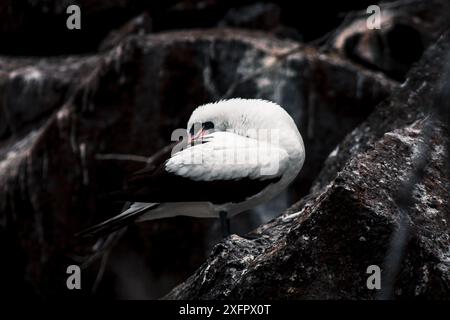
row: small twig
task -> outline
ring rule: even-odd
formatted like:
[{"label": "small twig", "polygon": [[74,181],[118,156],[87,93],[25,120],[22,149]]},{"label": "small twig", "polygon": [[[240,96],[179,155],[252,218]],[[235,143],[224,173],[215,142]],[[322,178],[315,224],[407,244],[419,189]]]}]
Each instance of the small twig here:
[{"label": "small twig", "polygon": [[94,159],[101,160],[111,160],[126,161],[130,161],[148,163],[151,158],[146,157],[137,155],[125,154],[96,154]]},{"label": "small twig", "polygon": [[106,247],[102,253],[103,254],[100,263],[99,270],[98,270],[96,278],[92,287],[92,293],[96,292],[101,281],[104,275],[109,257],[112,250],[121,238],[125,232],[126,228],[123,228],[111,234],[108,238],[108,243]]},{"label": "small twig", "polygon": [[96,292],[105,272],[107,263],[111,250],[109,249],[110,250],[106,250],[102,257],[100,261],[100,266],[95,280],[92,287],[91,292],[94,293]]}]

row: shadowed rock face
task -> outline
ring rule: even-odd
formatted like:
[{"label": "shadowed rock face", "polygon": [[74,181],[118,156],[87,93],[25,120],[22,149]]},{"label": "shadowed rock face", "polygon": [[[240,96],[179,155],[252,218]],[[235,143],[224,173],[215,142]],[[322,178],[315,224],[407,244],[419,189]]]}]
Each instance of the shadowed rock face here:
[{"label": "shadowed rock face", "polygon": [[[43,1],[29,0],[3,0],[0,4],[0,38],[2,39],[1,54],[25,55],[51,55],[89,53],[95,52],[104,37],[137,15],[145,14],[150,17],[149,29],[159,32],[163,31],[224,26],[264,30],[288,38],[308,41],[317,39],[338,26],[342,19],[342,12],[353,10],[362,10],[374,3],[369,0],[349,0],[338,2],[323,0],[296,2],[285,0],[264,1],[246,0],[176,0],[156,1],[134,0],[79,0],[75,3],[71,0],[47,0]],[[66,12],[68,5],[79,5],[81,12],[81,29],[75,31],[66,29],[66,21],[70,15]],[[311,17],[320,17],[320,19],[311,19]]]},{"label": "shadowed rock face", "polygon": [[[415,0],[381,1],[383,29],[374,31],[366,29],[367,7],[376,3],[369,0],[349,0],[338,2],[320,0],[297,3],[291,1],[213,0],[176,0],[166,1],[120,0],[101,1],[97,0],[78,0],[76,4],[81,8],[81,30],[74,31],[66,29],[66,21],[69,16],[66,12],[67,7],[74,3],[70,0],[48,0],[44,1],[28,0],[5,0],[0,3],[0,34],[2,41],[0,53],[5,54],[34,55],[53,55],[95,52],[104,37],[137,15],[144,15],[149,18],[144,29],[158,31],[181,29],[224,27],[235,27],[262,30],[284,37],[305,41],[315,40],[331,32],[333,33],[329,43],[352,59],[402,79],[412,62],[417,60],[424,48],[436,40],[437,36],[448,26],[448,3],[443,0]],[[344,20],[341,13],[355,11]]]},{"label": "shadowed rock face", "polygon": [[368,20],[366,11],[349,13],[344,21],[330,37],[324,47],[330,49],[336,50],[353,61],[373,70],[378,70],[397,80],[404,80],[406,74],[414,62],[418,61],[425,49],[437,39],[450,25],[450,3],[439,0],[421,1],[408,0],[393,2],[385,1],[379,4],[380,11],[379,28],[371,29],[367,28]]},{"label": "shadowed rock face", "polygon": [[[448,34],[428,51],[418,67],[412,70],[407,81],[393,96],[391,100],[380,105],[368,120],[349,134],[334,155],[328,159],[313,192],[278,218],[254,231],[255,240],[247,240],[235,235],[216,245],[206,263],[193,275],[164,298],[171,299],[303,299],[307,298],[322,299],[372,299],[377,297],[377,291],[367,289],[367,267],[373,265],[384,266],[393,232],[399,228],[400,212],[397,194],[412,173],[415,159],[419,156],[422,144],[431,144],[423,179],[413,187],[413,196],[407,211],[408,234],[393,292],[395,298],[417,298],[449,299],[450,294],[449,226],[450,212],[448,194],[450,186],[448,142],[449,136],[448,120],[440,114],[435,118],[429,140],[424,131],[439,90],[447,55],[450,51],[450,35]],[[387,284],[382,280],[382,288]]]},{"label": "shadowed rock face", "polygon": [[[81,57],[38,59],[2,59],[1,90],[3,97],[1,111],[9,116],[2,122],[0,192],[3,230],[6,243],[12,243],[18,248],[14,261],[23,268],[28,277],[23,283],[35,286],[33,290],[45,295],[64,290],[65,267],[69,261],[84,260],[74,257],[92,254],[92,244],[73,243],[72,235],[81,229],[115,214],[121,209],[121,205],[101,200],[100,195],[120,188],[123,176],[144,166],[139,162],[109,159],[122,154],[149,156],[168,143],[173,130],[184,126],[192,110],[200,104],[225,98],[237,97],[270,99],[281,104],[293,116],[305,138],[308,156],[304,171],[284,199],[297,199],[306,192],[324,160],[339,141],[369,114],[377,102],[385,98],[396,85],[379,74],[366,71],[334,55],[319,54],[315,49],[256,33],[226,30],[179,32],[148,36],[136,36],[125,40],[103,54]],[[183,279],[202,262],[209,241],[218,241],[218,235],[211,221],[177,218],[142,225],[126,234],[116,253],[143,257],[139,264],[144,265],[149,285],[159,279],[153,290],[142,292],[140,297],[156,297]],[[109,272],[117,278],[126,277],[122,267],[115,267],[114,261],[121,261],[113,256]],[[85,286],[90,287],[98,268],[95,264],[87,274]],[[246,233],[245,223],[252,225],[252,218],[243,216],[235,222]],[[288,205],[283,201],[275,211],[259,210],[270,217]],[[137,243],[141,244],[133,250],[127,249]],[[164,251],[160,246],[156,243],[164,243]]]},{"label": "shadowed rock face", "polygon": [[0,123],[0,137],[3,141],[14,140],[42,124],[54,111],[61,107],[70,94],[70,89],[74,83],[80,82],[91,70],[93,65],[99,62],[99,57],[94,55],[87,57],[78,57],[41,59],[4,57],[0,58],[0,89],[2,99],[0,103],[1,118]]}]

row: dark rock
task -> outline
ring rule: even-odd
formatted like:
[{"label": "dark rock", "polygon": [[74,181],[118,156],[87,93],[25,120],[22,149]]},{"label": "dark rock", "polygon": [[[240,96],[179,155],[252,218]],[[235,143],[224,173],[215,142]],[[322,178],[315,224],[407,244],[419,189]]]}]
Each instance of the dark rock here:
[{"label": "dark rock", "polygon": [[[377,102],[387,97],[396,84],[380,75],[363,69],[332,54],[321,54],[316,49],[250,32],[235,30],[176,32],[156,35],[128,37],[116,47],[102,54],[85,57],[29,60],[26,64],[13,58],[3,59],[2,95],[11,101],[0,110],[21,114],[7,124],[10,132],[0,143],[0,228],[5,250],[15,249],[3,275],[14,273],[15,277],[8,277],[9,283],[21,283],[32,294],[38,292],[42,295],[72,294],[65,289],[65,269],[68,263],[83,261],[82,257],[97,253],[92,244],[74,242],[72,235],[82,229],[117,213],[123,205],[104,201],[97,196],[120,188],[124,176],[144,165],[133,157],[119,158],[124,155],[149,156],[168,143],[173,130],[184,126],[192,110],[200,104],[222,98],[241,97],[270,99],[283,105],[297,122],[306,140],[307,160],[298,184],[290,190],[297,198],[307,191],[322,162],[339,141],[369,114]],[[106,283],[98,289],[111,294],[112,287],[129,287],[130,283],[125,283],[129,274],[136,274],[137,267],[151,285],[151,291],[140,291],[141,298],[158,297],[197,268],[204,259],[208,241],[217,241],[219,236],[209,221],[184,218],[177,218],[141,224],[129,230],[112,253],[105,275]],[[26,91],[23,83],[10,76],[23,66],[39,69],[46,84],[39,92],[40,82],[32,82],[27,92],[31,92],[22,103],[14,93]],[[85,288],[91,288],[99,269],[97,260],[84,272]],[[118,256],[143,258],[124,266]],[[35,109],[25,109],[32,103],[42,107]],[[59,82],[61,72],[67,74]],[[280,209],[266,212],[273,215]],[[283,202],[279,208],[285,208],[287,204]]]},{"label": "dark rock", "polygon": [[380,23],[380,29],[368,29],[367,24],[369,15],[366,11],[349,13],[340,27],[336,29],[324,47],[335,49],[352,60],[368,68],[381,71],[393,78],[399,80],[404,80],[405,75],[415,61],[419,60],[424,50],[438,38],[450,25],[450,2],[439,0],[415,1],[406,0],[393,3],[388,2],[378,4],[381,10]]},{"label": "dark rock", "polygon": [[[373,113],[369,116],[368,120],[351,132],[340,144],[327,159],[322,170],[313,184],[312,191],[317,191],[334,179],[345,164],[351,157],[359,153],[364,152],[385,133],[405,126],[412,123],[416,119],[421,118],[432,102],[429,97],[435,95],[438,88],[435,84],[439,82],[442,76],[442,65],[434,62],[429,55],[445,57],[445,50],[440,47],[435,47],[428,55],[421,60],[420,66],[413,69],[410,73],[414,77],[409,77],[401,86],[409,88],[411,92],[405,89],[401,90],[391,99],[383,102],[377,108],[378,112]],[[406,100],[409,103],[415,103],[414,107],[408,108],[406,113],[403,105]]]},{"label": "dark rock", "polygon": [[149,14],[144,13],[132,19],[120,28],[116,30],[111,31],[102,42],[99,47],[99,51],[105,51],[111,49],[116,46],[120,44],[125,38],[134,35],[142,35],[151,33],[152,29],[152,20]]},{"label": "dark rock", "polygon": [[219,27],[243,28],[247,29],[262,30],[268,32],[268,33],[281,39],[289,39],[294,41],[303,42],[303,35],[294,27],[289,27],[283,24],[281,20],[281,10],[280,6],[274,3],[266,3],[258,2],[247,6],[232,8],[228,11],[224,18],[218,23]]},{"label": "dark rock", "polygon": [[219,22],[219,26],[224,27],[235,27],[251,29],[266,30],[271,31],[280,25],[280,15],[281,11],[279,6],[273,3],[256,3],[251,5],[238,8],[233,8],[229,10],[221,22]]},{"label": "dark rock", "polygon": [[[114,30],[120,28],[134,17],[147,13],[152,19],[152,30],[156,32],[172,30],[216,27],[219,21],[230,11],[228,20],[231,25],[266,30],[280,22],[274,33],[281,37],[309,41],[316,39],[333,30],[342,20],[341,13],[357,9],[363,9],[373,2],[369,0],[348,0],[344,2],[332,2],[323,0],[296,2],[275,0],[268,4],[264,1],[246,0],[173,0],[164,1],[120,0],[101,1],[95,0],[79,0],[75,2],[68,0],[48,0],[44,1],[28,0],[2,0],[0,4],[0,37],[2,41],[0,48],[0,54],[17,55],[52,55],[86,53],[96,52],[104,38]],[[81,10],[81,30],[67,30],[66,23],[69,14],[66,13],[67,6],[77,4]],[[316,19],[311,17],[321,17]]]},{"label": "dark rock", "polygon": [[[450,51],[450,33],[446,33],[437,44],[428,50],[420,64],[410,72],[408,79],[389,101],[382,103],[364,123],[352,132],[329,159],[324,168],[325,177],[319,180],[313,193],[289,209],[280,217],[254,231],[255,240],[250,241],[235,235],[216,245],[207,261],[188,279],[164,298],[169,299],[373,299],[379,297],[377,290],[369,290],[366,285],[368,265],[377,265],[383,267],[390,249],[390,243],[402,220],[397,194],[412,173],[414,164],[424,144],[431,146],[423,178],[414,187],[406,218],[409,230],[393,292],[395,298],[409,298],[448,299],[450,295],[450,265],[449,252],[450,208],[448,197],[450,188],[449,157],[449,122],[439,114],[433,115],[433,102],[439,100],[440,88],[448,86],[448,81],[442,85],[442,70],[448,70],[447,58]],[[424,132],[432,118],[434,122],[429,140]],[[384,275],[392,270],[382,270],[382,279]]]},{"label": "dark rock", "polygon": [[31,58],[0,58],[0,94],[2,98],[0,102],[0,111],[3,122],[0,126],[0,137],[4,139],[12,135],[16,137],[28,132],[33,128],[38,126],[50,116],[52,112],[61,107],[70,94],[71,87],[86,75],[99,59],[96,55],[88,57],[48,58],[38,60]]}]

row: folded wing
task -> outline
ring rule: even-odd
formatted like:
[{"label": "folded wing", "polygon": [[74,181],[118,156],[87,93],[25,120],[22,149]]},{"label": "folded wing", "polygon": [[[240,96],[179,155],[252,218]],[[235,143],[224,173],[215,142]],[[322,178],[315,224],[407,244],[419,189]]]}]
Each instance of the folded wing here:
[{"label": "folded wing", "polygon": [[159,164],[140,171],[133,175],[127,182],[127,187],[122,191],[116,194],[116,199],[127,201],[152,202],[172,202],[207,201],[217,204],[242,201],[258,193],[272,183],[279,181],[288,164],[288,156],[285,150],[275,145],[268,143],[226,132],[216,132],[205,137],[203,142],[178,152],[163,160]]}]

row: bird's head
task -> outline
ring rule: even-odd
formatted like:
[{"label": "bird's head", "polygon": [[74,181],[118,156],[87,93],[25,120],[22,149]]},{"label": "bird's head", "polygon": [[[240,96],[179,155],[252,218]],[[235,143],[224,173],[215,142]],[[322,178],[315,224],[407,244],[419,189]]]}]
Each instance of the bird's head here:
[{"label": "bird's head", "polygon": [[263,140],[273,143],[275,138],[279,144],[289,152],[300,152],[304,155],[304,148],[302,138],[291,116],[281,107],[277,104],[266,100],[256,99],[244,99],[236,98],[234,99],[224,100],[199,106],[192,114],[189,120],[187,129],[189,132],[191,139],[197,139],[213,132],[231,132],[243,136],[255,139],[260,141]]}]

